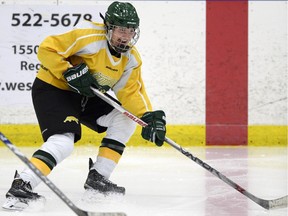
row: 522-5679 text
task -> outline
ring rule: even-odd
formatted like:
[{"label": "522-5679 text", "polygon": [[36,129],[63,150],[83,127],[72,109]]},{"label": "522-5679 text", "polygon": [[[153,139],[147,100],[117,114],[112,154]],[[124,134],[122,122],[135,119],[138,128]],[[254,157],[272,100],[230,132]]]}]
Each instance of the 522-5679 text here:
[{"label": "522-5679 text", "polygon": [[63,26],[65,27],[74,26],[81,20],[83,19],[91,21],[92,19],[92,15],[87,13],[88,14],[74,13],[70,14],[70,13],[63,14],[63,15],[58,13],[54,13],[49,17],[43,17],[43,15],[39,13],[29,14],[31,13],[13,13],[12,15],[12,19],[11,26],[16,27],[20,26],[27,27],[41,27],[47,25],[52,27]]}]

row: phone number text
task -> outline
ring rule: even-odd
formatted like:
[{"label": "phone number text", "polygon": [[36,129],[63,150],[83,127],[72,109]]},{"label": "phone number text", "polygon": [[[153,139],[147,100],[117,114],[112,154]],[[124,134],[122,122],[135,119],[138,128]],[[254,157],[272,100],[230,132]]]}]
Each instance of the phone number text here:
[{"label": "phone number text", "polygon": [[62,26],[66,27],[70,26],[74,26],[82,19],[88,20],[90,21],[92,20],[92,16],[91,14],[87,14],[73,13],[72,14],[68,13],[62,15],[57,13],[53,13],[49,18],[43,18],[42,14],[38,13],[31,14],[29,13],[13,13],[12,15],[12,19],[11,26],[16,27],[20,26],[27,27],[40,27],[44,25],[49,25],[52,27]]}]

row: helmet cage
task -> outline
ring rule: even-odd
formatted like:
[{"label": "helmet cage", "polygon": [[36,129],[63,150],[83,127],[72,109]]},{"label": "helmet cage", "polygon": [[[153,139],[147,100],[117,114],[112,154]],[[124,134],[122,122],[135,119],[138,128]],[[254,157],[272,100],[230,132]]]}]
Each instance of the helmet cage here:
[{"label": "helmet cage", "polygon": [[[140,31],[139,27],[135,28],[129,28],[122,26],[114,25],[107,23],[106,22],[107,32],[106,37],[108,42],[113,49],[117,52],[120,53],[124,53],[130,50],[137,42],[140,36]],[[126,29],[133,29],[134,33],[135,34],[131,37],[130,41],[123,43],[122,44],[121,39],[120,37],[120,41],[113,41],[113,33],[115,30],[115,28],[119,28],[118,27]]]}]

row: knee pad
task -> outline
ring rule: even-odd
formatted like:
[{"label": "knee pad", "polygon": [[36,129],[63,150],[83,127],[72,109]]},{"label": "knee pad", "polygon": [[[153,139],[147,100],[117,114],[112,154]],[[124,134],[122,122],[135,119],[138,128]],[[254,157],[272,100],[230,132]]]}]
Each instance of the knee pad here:
[{"label": "knee pad", "polygon": [[59,163],[69,156],[73,152],[74,146],[74,134],[72,133],[65,133],[63,134],[56,134],[49,137],[45,143],[41,146],[40,150],[44,151],[52,155],[58,164]]},{"label": "knee pad", "polygon": [[105,138],[109,139],[116,140],[121,143],[126,144],[134,132],[136,128],[136,123],[115,109],[108,114],[109,115],[101,116],[101,117],[97,119],[97,123],[101,126],[107,127],[106,135]]}]

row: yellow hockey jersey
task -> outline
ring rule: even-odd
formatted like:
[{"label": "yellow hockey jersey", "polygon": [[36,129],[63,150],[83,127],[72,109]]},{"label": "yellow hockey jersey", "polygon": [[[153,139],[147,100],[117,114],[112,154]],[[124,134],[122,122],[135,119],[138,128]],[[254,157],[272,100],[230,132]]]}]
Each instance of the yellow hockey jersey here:
[{"label": "yellow hockey jersey", "polygon": [[84,62],[88,67],[100,85],[109,85],[124,108],[140,118],[146,111],[151,111],[152,109],[150,101],[146,93],[141,74],[141,68],[142,62],[138,52],[135,47],[123,54],[118,58],[110,54],[106,37],[106,33],[104,24],[85,21],[77,26],[72,30],[63,34],[49,36],[39,45],[38,56],[42,66],[38,72],[37,77],[47,83],[64,90],[70,90],[64,77],[63,74],[69,67]]}]

